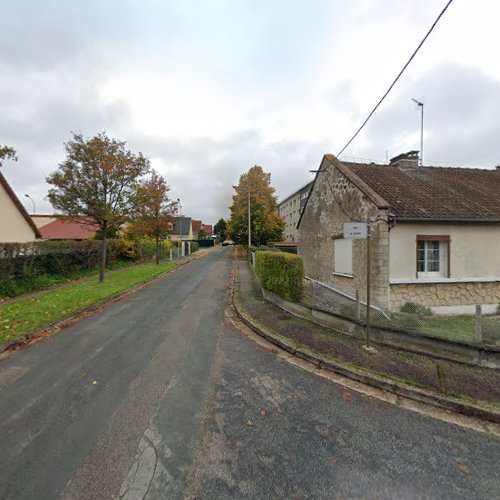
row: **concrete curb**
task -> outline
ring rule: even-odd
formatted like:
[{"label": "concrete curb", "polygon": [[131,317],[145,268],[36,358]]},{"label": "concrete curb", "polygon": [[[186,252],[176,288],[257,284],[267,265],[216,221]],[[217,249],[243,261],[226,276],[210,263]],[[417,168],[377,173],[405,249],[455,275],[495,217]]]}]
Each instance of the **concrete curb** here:
[{"label": "concrete curb", "polygon": [[450,411],[500,424],[500,410],[485,407],[470,403],[455,397],[438,394],[430,390],[416,387],[408,384],[376,375],[365,369],[348,366],[323,357],[317,353],[301,346],[292,341],[258,325],[258,322],[244,311],[238,297],[239,291],[235,289],[237,285],[233,279],[231,294],[233,308],[241,321],[257,334],[273,344],[291,354],[309,362],[321,369],[325,369],[361,383],[390,392],[398,396],[402,397]]},{"label": "concrete curb", "polygon": [[7,343],[0,346],[0,358],[7,351],[13,351],[18,349],[29,343],[36,338],[47,336],[60,329],[68,327],[86,317],[97,312],[105,306],[111,303],[117,302],[156,281],[205,256],[209,253],[206,252],[182,263],[170,270],[164,272],[154,277],[143,281],[127,289],[110,296],[72,314],[58,319],[44,326],[23,335]]}]

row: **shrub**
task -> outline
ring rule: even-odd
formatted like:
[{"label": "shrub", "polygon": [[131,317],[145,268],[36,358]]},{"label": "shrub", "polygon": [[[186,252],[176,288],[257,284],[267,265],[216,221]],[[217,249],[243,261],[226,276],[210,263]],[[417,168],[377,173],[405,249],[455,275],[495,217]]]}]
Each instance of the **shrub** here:
[{"label": "shrub", "polygon": [[432,310],[428,307],[418,304],[411,302],[406,302],[400,309],[401,312],[410,314],[414,314],[421,317],[425,317],[432,316],[433,314]]},{"label": "shrub", "polygon": [[191,242],[191,253],[192,253],[196,252],[199,248],[200,246],[198,242]]},{"label": "shrub", "polygon": [[216,244],[215,243],[213,239],[207,239],[203,240],[198,240],[195,242],[199,245],[200,249],[202,247],[212,247]]},{"label": "shrub", "polygon": [[256,251],[255,271],[263,287],[272,292],[287,300],[298,301],[302,297],[303,291],[304,270],[302,258],[301,256],[286,253],[269,251]]}]

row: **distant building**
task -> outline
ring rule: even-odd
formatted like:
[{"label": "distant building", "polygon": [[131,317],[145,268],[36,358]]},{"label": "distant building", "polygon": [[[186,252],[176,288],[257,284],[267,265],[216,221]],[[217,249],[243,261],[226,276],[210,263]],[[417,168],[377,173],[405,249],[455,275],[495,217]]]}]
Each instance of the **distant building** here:
[{"label": "distant building", "polygon": [[198,239],[198,235],[200,231],[203,227],[203,222],[200,220],[194,220],[193,218],[192,222],[192,226],[193,236]]},{"label": "distant building", "polygon": [[278,205],[278,212],[285,218],[286,224],[284,236],[286,242],[298,242],[298,233],[297,224],[300,218],[303,209],[312,186],[313,182],[311,181],[287,197],[281,202]]},{"label": "distant building", "polygon": [[35,224],[38,228],[43,239],[56,240],[70,240],[79,241],[95,237],[99,228],[97,224],[91,223],[91,219],[82,216],[80,221],[69,221],[64,219],[57,215],[32,215],[31,217]]},{"label": "distant building", "polygon": [[172,231],[169,235],[169,239],[175,241],[183,240],[186,241],[193,240],[193,226],[191,217],[186,217],[183,216],[179,217],[173,217],[173,227]]},{"label": "distant building", "polygon": [[213,234],[213,225],[209,224],[204,224],[203,227],[203,229],[207,238],[212,238]]},{"label": "distant building", "polygon": [[0,173],[0,243],[25,243],[33,241],[41,236],[38,229],[1,172]]}]

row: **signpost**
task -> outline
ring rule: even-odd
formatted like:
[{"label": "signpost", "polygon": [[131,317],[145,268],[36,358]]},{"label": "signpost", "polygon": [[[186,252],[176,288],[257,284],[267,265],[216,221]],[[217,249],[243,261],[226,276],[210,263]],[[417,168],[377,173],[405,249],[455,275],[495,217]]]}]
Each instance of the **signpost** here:
[{"label": "signpost", "polygon": [[371,346],[370,345],[371,321],[371,248],[370,227],[369,223],[359,222],[353,223],[344,223],[343,225],[344,239],[367,239],[366,248],[366,274],[366,320],[365,335],[367,347]]},{"label": "signpost", "polygon": [[343,226],[344,235],[344,239],[367,239],[367,223],[359,223],[344,223]]}]

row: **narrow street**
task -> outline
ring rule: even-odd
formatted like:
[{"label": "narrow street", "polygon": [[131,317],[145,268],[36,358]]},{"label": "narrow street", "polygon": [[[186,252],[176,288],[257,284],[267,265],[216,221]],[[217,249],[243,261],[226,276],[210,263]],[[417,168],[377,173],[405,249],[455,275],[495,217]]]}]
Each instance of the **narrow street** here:
[{"label": "narrow street", "polygon": [[372,399],[295,367],[242,334],[226,316],[231,248],[216,250],[71,327],[15,353],[0,362],[0,499],[105,499],[214,498],[500,498],[500,438],[469,430]]}]

